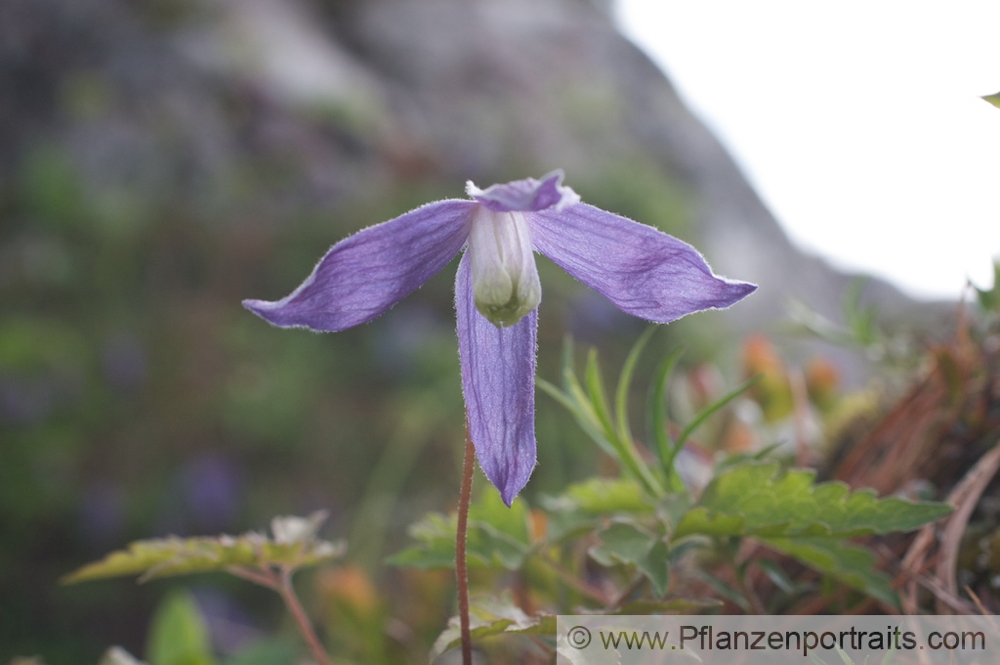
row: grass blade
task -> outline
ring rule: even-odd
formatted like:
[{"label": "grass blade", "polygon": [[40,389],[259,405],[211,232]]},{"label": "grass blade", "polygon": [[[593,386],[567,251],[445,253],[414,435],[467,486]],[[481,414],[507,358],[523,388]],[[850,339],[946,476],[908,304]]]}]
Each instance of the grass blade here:
[{"label": "grass blade", "polygon": [[648,428],[654,441],[662,472],[668,490],[680,490],[680,480],[673,468],[673,460],[676,453],[674,445],[669,433],[666,404],[666,389],[672,372],[683,352],[684,348],[679,348],[669,354],[662,364],[651,386],[648,408],[649,420]]},{"label": "grass blade", "polygon": [[618,437],[624,440],[632,441],[632,437],[628,422],[628,393],[631,386],[632,379],[638,358],[655,330],[651,325],[637,340],[628,354],[619,377],[615,398],[615,411]]}]

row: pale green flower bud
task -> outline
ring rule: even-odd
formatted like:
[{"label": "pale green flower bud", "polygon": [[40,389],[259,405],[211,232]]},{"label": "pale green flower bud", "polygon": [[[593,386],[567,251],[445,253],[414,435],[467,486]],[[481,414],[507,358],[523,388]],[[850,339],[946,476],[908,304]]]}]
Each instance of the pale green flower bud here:
[{"label": "pale green flower bud", "polygon": [[534,257],[529,228],[522,212],[494,212],[480,205],[473,216],[468,244],[470,258],[473,294],[477,308],[486,318],[499,327],[511,326],[540,304],[541,288]]}]

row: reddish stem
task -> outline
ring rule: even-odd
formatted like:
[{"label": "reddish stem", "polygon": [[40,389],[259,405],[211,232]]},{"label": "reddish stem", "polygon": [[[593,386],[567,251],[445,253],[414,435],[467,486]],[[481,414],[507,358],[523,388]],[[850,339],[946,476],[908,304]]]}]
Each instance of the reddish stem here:
[{"label": "reddish stem", "polygon": [[311,623],[296,594],[291,580],[293,569],[282,567],[279,572],[270,568],[255,569],[241,566],[233,566],[227,569],[232,574],[243,579],[273,590],[280,595],[305,640],[308,644],[318,665],[331,665],[333,664],[313,629]]},{"label": "reddish stem", "polygon": [[318,665],[331,665],[333,664],[313,629],[311,623],[296,594],[291,579],[291,570],[283,569],[281,574],[279,592],[298,626],[301,633],[309,646]]},{"label": "reddish stem", "polygon": [[472,665],[472,657],[469,608],[469,600],[466,547],[467,541],[467,526],[475,460],[475,450],[467,429],[466,441],[463,465],[463,471],[458,511],[456,541],[456,572],[458,592],[459,615],[461,635],[462,661],[464,665]]}]

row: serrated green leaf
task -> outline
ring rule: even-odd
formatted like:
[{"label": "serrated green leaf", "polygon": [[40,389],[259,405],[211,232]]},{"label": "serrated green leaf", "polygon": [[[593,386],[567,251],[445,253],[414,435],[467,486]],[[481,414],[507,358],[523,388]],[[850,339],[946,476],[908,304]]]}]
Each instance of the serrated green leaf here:
[{"label": "serrated green leaf", "polygon": [[191,595],[185,591],[169,594],[159,607],[152,621],[147,649],[147,657],[151,665],[214,665],[215,661],[213,656],[208,632],[198,606]]},{"label": "serrated green leaf", "polygon": [[233,566],[283,566],[298,568],[313,565],[340,557],[344,550],[344,544],[312,539],[278,542],[258,533],[251,532],[238,537],[230,536],[182,538],[173,537],[132,542],[126,549],[111,553],[102,560],[86,565],[63,578],[63,584],[128,575],[140,575],[140,581],[169,576],[204,572],[223,571]]},{"label": "serrated green leaf", "polygon": [[632,478],[621,479],[591,478],[585,481],[571,485],[560,496],[543,498],[543,505],[550,510],[578,510],[595,515],[605,515],[618,513],[651,514],[654,508],[638,483]]},{"label": "serrated green leaf", "polygon": [[[449,545],[444,542],[433,542],[409,547],[385,558],[384,562],[388,565],[399,567],[410,567],[422,570],[449,569],[455,567],[455,551],[454,544]],[[483,565],[481,561],[475,560],[467,555],[467,563],[470,568],[479,565]]]},{"label": "serrated green leaf", "polygon": [[791,556],[817,571],[827,574],[835,580],[859,590],[891,607],[898,608],[898,599],[891,585],[891,581],[886,575],[875,569],[875,556],[869,549],[834,538],[764,538],[760,541],[767,546]]},{"label": "serrated green leaf", "polygon": [[518,498],[514,500],[509,508],[503,503],[498,490],[490,485],[482,494],[477,501],[469,507],[469,523],[476,525],[485,525],[517,542],[527,546],[531,545],[529,521],[529,510],[526,502],[522,499]]},{"label": "serrated green leaf", "polygon": [[[467,560],[470,567],[499,566],[509,570],[519,570],[532,550],[528,524],[528,506],[522,499],[516,499],[508,510],[495,491],[491,489],[471,506],[467,536]],[[391,565],[413,567],[423,569],[454,568],[455,563],[455,545],[457,522],[456,516],[446,516],[439,513],[430,513],[409,528],[410,534],[418,543],[387,558],[386,562]]]},{"label": "serrated green leaf", "polygon": [[651,515],[654,509],[652,501],[634,478],[603,479],[593,478],[573,485],[560,495],[543,497],[540,503],[548,511],[547,540],[551,543],[557,543],[568,537],[577,535],[581,532],[595,527],[601,519],[617,515]]},{"label": "serrated green leaf", "polygon": [[631,521],[620,520],[614,522],[597,533],[597,537],[601,540],[601,544],[590,549],[589,553],[591,557],[604,566],[623,564],[635,566],[650,582],[658,596],[662,596],[668,584],[668,551],[663,539]]},{"label": "serrated green leaf", "polygon": [[[514,604],[509,594],[505,594],[500,598],[476,602],[470,609],[470,630],[473,641],[492,636],[503,634],[539,635],[552,636],[556,635],[556,617],[552,615],[529,616]],[[436,640],[429,657],[431,662],[448,650],[459,645],[461,637],[457,616],[449,620],[449,626]]]},{"label": "serrated green leaf", "polygon": [[530,546],[512,539],[506,534],[497,531],[487,524],[479,523],[470,528],[468,534],[467,549],[488,565],[498,566],[511,571],[518,570],[523,567],[530,552]]},{"label": "serrated green leaf", "polygon": [[622,563],[636,565],[639,561],[644,560],[650,550],[655,539],[653,534],[631,522],[617,521],[596,533],[602,544],[589,548],[589,555],[603,566],[612,566]]},{"label": "serrated green leaf", "polygon": [[[455,554],[456,520],[439,513],[430,513],[409,527],[409,536],[420,542],[387,558],[386,563],[397,566],[415,567],[421,569],[452,568],[455,564]],[[468,551],[467,558],[470,566],[481,565],[485,562],[473,551]]]},{"label": "serrated green leaf", "polygon": [[570,539],[577,538],[594,529],[600,522],[600,518],[592,514],[577,510],[555,510],[549,512],[547,516],[545,533],[546,541],[550,544],[558,544]]},{"label": "serrated green leaf", "polygon": [[838,482],[814,484],[815,473],[797,469],[780,475],[777,464],[749,464],[722,472],[711,481],[694,508],[681,519],[674,534],[676,538],[694,534],[717,536],[739,536],[754,535],[762,537],[813,536],[849,536],[911,530],[951,513],[952,508],[946,504],[929,502],[911,502],[894,497],[880,499],[870,490],[851,491],[846,484]]}]

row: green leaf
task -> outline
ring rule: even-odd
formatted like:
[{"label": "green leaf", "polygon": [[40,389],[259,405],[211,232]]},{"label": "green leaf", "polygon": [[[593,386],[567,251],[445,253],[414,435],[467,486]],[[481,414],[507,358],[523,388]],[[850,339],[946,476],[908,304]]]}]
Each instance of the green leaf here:
[{"label": "green leaf", "polygon": [[[624,437],[620,435],[616,422],[620,425],[623,432],[627,433],[627,413],[614,416],[609,405],[599,365],[596,348],[589,351],[584,373],[584,385],[580,383],[573,370],[571,345],[569,341],[564,348],[563,371],[564,391],[560,391],[550,384],[537,379],[537,385],[570,410],[583,430],[597,443],[599,447],[617,461],[640,481],[652,495],[662,494],[662,489],[658,480],[652,473],[637,450],[631,436]],[[624,402],[631,371],[628,367],[629,362],[634,363],[638,357],[631,355],[620,381],[617,396]],[[644,340],[640,339],[639,351]]]},{"label": "green leaf", "polygon": [[561,495],[542,498],[542,505],[548,512],[547,540],[551,543],[555,543],[582,530],[588,530],[596,526],[599,520],[616,515],[652,515],[653,507],[648,496],[634,478],[623,478],[613,479],[593,478],[583,482],[572,485]]},{"label": "green leaf", "polygon": [[661,538],[655,541],[645,560],[638,563],[638,568],[649,580],[657,597],[662,597],[666,592],[669,582],[668,549],[666,542]]},{"label": "green leaf", "polygon": [[1000,260],[993,264],[994,274],[993,286],[989,289],[982,289],[974,285],[973,287],[977,293],[978,300],[983,310],[988,311],[1000,311]]},{"label": "green leaf", "polygon": [[1000,107],[1000,92],[994,94],[983,96],[982,99],[997,107]]},{"label": "green leaf", "polygon": [[815,570],[825,573],[838,581],[861,591],[890,606],[898,609],[898,599],[891,585],[891,581],[886,575],[875,569],[876,560],[874,554],[866,548],[848,543],[836,538],[764,538],[760,541],[767,546],[792,556]]},{"label": "green leaf", "polygon": [[694,508],[681,519],[674,534],[677,538],[689,535],[785,537],[792,536],[849,536],[911,530],[949,514],[952,509],[948,504],[928,502],[912,502],[894,497],[880,499],[870,490],[851,491],[846,484],[838,482],[814,484],[815,472],[797,469],[780,475],[777,464],[749,464],[725,471],[711,481]]},{"label": "green leaf", "polygon": [[499,534],[504,534],[514,541],[530,547],[531,543],[528,504],[523,500],[515,500],[509,508],[503,502],[497,489],[490,485],[469,509],[469,522],[474,525],[480,525],[489,527]]},{"label": "green leaf", "polygon": [[[616,459],[637,478],[644,484],[648,491],[654,495],[658,495],[663,492],[657,481],[637,451],[631,436],[623,437],[616,426],[605,393],[603,376],[600,371],[596,349],[590,349],[585,370],[585,380],[588,395],[604,437],[608,440],[614,449]],[[619,420],[627,418],[627,409],[625,414],[619,414]],[[627,432],[627,426],[621,428]]]},{"label": "green leaf", "polygon": [[[409,527],[409,535],[419,543],[386,558],[386,562],[390,565],[422,569],[453,568],[455,564],[455,553],[456,522],[439,513],[430,513]],[[466,553],[469,567],[484,565],[488,560],[483,560],[472,548]]]},{"label": "green leaf", "polygon": [[651,549],[655,538],[653,534],[631,522],[621,521],[616,521],[596,534],[601,541],[601,545],[590,548],[589,555],[604,566],[612,566],[622,563],[635,565],[646,557]]},{"label": "green leaf", "polygon": [[666,526],[668,534],[672,537],[676,531],[676,527],[689,512],[694,502],[693,498],[686,492],[676,492],[664,496],[657,502],[656,513],[659,520]]},{"label": "green leaf", "polygon": [[275,529],[275,538],[269,538],[262,534],[251,532],[238,537],[231,536],[153,539],[133,542],[127,548],[107,555],[103,560],[86,565],[63,578],[63,584],[128,575],[140,575],[140,581],[169,576],[204,572],[223,571],[233,566],[287,566],[293,568],[309,566],[340,557],[344,551],[344,545],[315,539],[314,534],[324,516],[317,513],[309,518],[276,518],[272,525]]},{"label": "green leaf", "polygon": [[599,423],[604,431],[613,437],[616,431],[613,425],[613,419],[605,392],[603,376],[599,366],[596,348],[591,348],[588,353],[584,376],[585,385],[587,390],[587,394],[597,416]]},{"label": "green leaf", "polygon": [[593,547],[589,550],[590,556],[601,564],[608,567],[620,564],[634,565],[650,582],[658,596],[662,596],[666,590],[668,582],[667,547],[662,538],[630,521],[620,520],[614,522],[597,533],[598,538],[602,541],[600,545]]},{"label": "green leaf", "polygon": [[[487,637],[504,634],[537,635],[552,636],[556,635],[556,617],[552,615],[529,616],[514,604],[509,594],[505,594],[500,598],[477,602],[470,609],[470,620],[471,636],[473,640],[479,640]],[[458,617],[453,617],[449,622],[449,626],[436,640],[429,657],[429,661],[433,662],[446,651],[459,645],[461,637]]]},{"label": "green leaf", "polygon": [[530,547],[511,538],[506,534],[497,531],[489,525],[480,523],[472,526],[468,532],[467,550],[489,566],[498,566],[511,571],[518,570],[523,567],[530,552]]},{"label": "green leaf", "polygon": [[[518,497],[509,509],[504,505],[495,489],[491,488],[470,507],[467,537],[467,559],[470,567],[497,566],[510,570],[517,570],[523,567],[532,547],[528,523],[528,505]],[[438,513],[430,513],[409,528],[410,536],[419,542],[387,558],[389,565],[414,567],[422,569],[453,568],[455,564],[455,546],[457,519],[455,515],[448,516]]]},{"label": "green leaf", "polygon": [[147,648],[147,656],[151,665],[214,665],[215,661],[212,652],[208,632],[196,603],[191,595],[185,591],[169,594],[159,607],[152,621]]},{"label": "green leaf", "polygon": [[549,510],[578,510],[595,515],[605,515],[612,513],[652,514],[653,507],[638,482],[631,478],[621,479],[592,478],[585,481],[572,485],[562,494],[556,497],[547,497],[542,502]]}]

